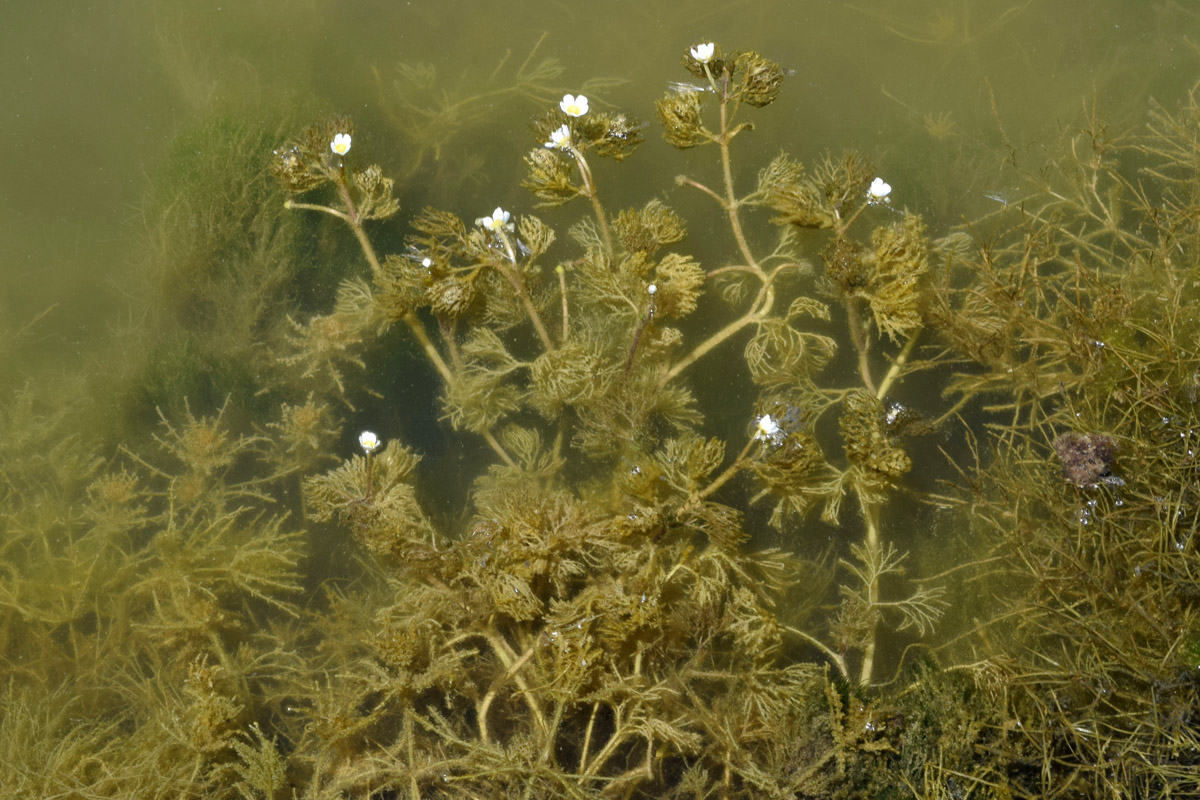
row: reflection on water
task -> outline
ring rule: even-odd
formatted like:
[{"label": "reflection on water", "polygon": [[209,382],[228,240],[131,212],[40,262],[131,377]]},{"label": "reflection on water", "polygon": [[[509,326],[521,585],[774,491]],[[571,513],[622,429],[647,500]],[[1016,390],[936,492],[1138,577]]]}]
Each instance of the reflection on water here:
[{"label": "reflection on water", "polygon": [[[526,2],[483,17],[476,3],[263,2],[219,5],[127,2],[86,10],[29,5],[6,15],[0,313],[0,644],[5,689],[0,784],[24,795],[214,793],[245,796],[522,793],[526,796],[819,796],[840,787],[941,797],[963,791],[1045,794],[1074,780],[1146,793],[1187,790],[1199,636],[1190,548],[1195,502],[1188,488],[1198,361],[1187,307],[1194,266],[1195,101],[1189,101],[1197,11],[1179,2],[1104,3],[1082,16],[1059,3],[890,0],[875,3],[705,2]],[[1060,473],[1051,455],[1064,436],[1101,442],[1122,489]],[[1113,737],[1137,757],[1095,770]],[[558,109],[566,93],[589,97],[587,114]],[[379,431],[384,445],[357,452],[361,429]],[[702,64],[687,48],[714,39],[717,53]]]}]

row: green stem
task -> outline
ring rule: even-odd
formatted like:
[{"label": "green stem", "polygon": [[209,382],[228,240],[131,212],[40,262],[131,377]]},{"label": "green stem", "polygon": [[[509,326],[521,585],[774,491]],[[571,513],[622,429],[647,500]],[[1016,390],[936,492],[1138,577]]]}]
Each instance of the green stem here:
[{"label": "green stem", "polygon": [[[867,528],[866,535],[866,545],[868,556],[872,559],[876,559],[880,546],[878,528],[878,504],[868,504],[859,491],[860,505]],[[869,638],[864,649],[860,677],[860,685],[869,685],[872,679],[877,643],[877,624],[872,621]],[[867,588],[867,598],[868,606],[873,612],[879,601],[878,577],[872,573],[872,578]]]},{"label": "green stem", "polygon": [[725,470],[706,487],[695,495],[695,499],[704,500],[732,478],[737,472],[745,466],[745,459],[756,440],[751,438],[729,467]]},{"label": "green stem", "polygon": [[611,262],[614,252],[611,234],[605,212],[599,200],[592,172],[588,163],[580,151],[571,146],[568,151],[575,159],[579,167],[581,176],[585,186],[586,193],[593,206],[593,211],[597,220],[605,246],[607,255]]},{"label": "green stem", "polygon": [[499,226],[492,231],[497,235],[504,247],[509,261],[515,265],[517,261],[515,251],[509,238],[503,226]]},{"label": "green stem", "polygon": [[453,374],[437,350],[429,336],[422,321],[414,312],[409,312],[404,315],[403,320],[426,354],[445,383],[449,385],[453,380]]},{"label": "green stem", "polygon": [[374,250],[358,218],[346,184],[340,180],[336,182],[348,210],[343,211],[322,205],[296,202],[289,200],[285,202],[285,209],[311,210],[335,216],[348,224],[354,233],[377,281],[381,279],[383,275],[382,267]]},{"label": "green stem", "polygon": [[718,88],[708,62],[702,62],[703,69],[711,87],[715,95],[722,96]]},{"label": "green stem", "polygon": [[[540,315],[525,288],[517,269],[500,264],[495,264],[495,268],[508,280],[527,312],[534,327],[546,350],[551,351],[555,349]],[[506,236],[502,230],[499,235],[512,254],[512,248]]]},{"label": "green stem", "polygon": [[798,636],[824,653],[834,664],[843,678],[848,678],[848,670],[846,666],[844,658],[818,639],[810,634],[792,626],[783,625],[783,629]]},{"label": "green stem", "polygon": [[848,326],[857,357],[859,372],[864,385],[873,395],[877,391],[873,380],[871,376],[868,356],[869,352],[869,342],[866,337],[866,329],[861,319],[855,297],[847,297],[845,303],[848,320]]},{"label": "green stem", "polygon": [[724,204],[734,236],[746,264],[757,272],[760,277],[764,277],[761,268],[750,251],[740,220],[738,211],[740,204],[735,194],[729,144],[733,136],[728,127],[728,99],[722,94],[720,105],[720,133],[718,138],[725,192]]},{"label": "green stem", "polygon": [[614,729],[608,740],[583,772],[584,777],[590,777],[597,774],[599,770],[626,740],[629,734],[626,730],[626,726],[618,707],[614,712],[615,719],[613,725]]},{"label": "green stem", "polygon": [[371,451],[367,451],[365,457],[365,484],[366,482],[365,498],[368,502],[371,500],[373,492],[373,477],[372,472],[373,460]]},{"label": "green stem", "polygon": [[676,183],[679,185],[685,185],[690,186],[713,198],[719,204],[725,207],[725,199],[707,186],[683,175],[676,177]]},{"label": "green stem", "polygon": [[877,399],[882,400],[886,395],[891,386],[900,375],[914,349],[921,332],[920,328],[911,335],[899,354],[895,357],[889,370],[880,384],[876,394]]},{"label": "green stem", "polygon": [[487,443],[506,465],[512,468],[517,468],[518,465],[506,451],[490,430],[486,430],[481,434]]},{"label": "green stem", "polygon": [[[850,227],[856,220],[866,209],[871,203],[862,203],[856,208],[854,212],[849,218],[843,219],[838,215],[835,219],[835,229],[836,235],[839,239],[844,237]],[[838,203],[838,208],[849,198],[843,197]]]},{"label": "green stem", "polygon": [[600,704],[594,701],[593,706],[586,729],[578,768],[578,772],[583,773],[587,765],[590,746],[597,714],[600,708]]},{"label": "green stem", "polygon": [[287,200],[284,204],[285,209],[290,210],[296,209],[305,210],[311,210],[329,214],[349,223],[349,217],[346,213],[330,207],[316,204],[302,203],[295,202],[291,200]]},{"label": "green stem", "polygon": [[[882,400],[901,373],[915,347],[921,331],[917,330],[909,338],[900,352],[893,360],[892,365],[877,389],[873,389],[869,382],[869,374],[864,375],[868,388],[874,391],[877,399]],[[866,545],[868,554],[874,559],[878,553],[880,547],[879,532],[879,504],[868,504],[859,492],[859,498],[866,527]],[[877,633],[876,626],[873,622],[868,644],[864,650],[860,681],[864,685],[869,685],[872,679],[877,643]],[[878,605],[880,599],[878,581],[874,574],[868,588],[868,605],[873,608]]]},{"label": "green stem", "polygon": [[562,316],[562,325],[560,337],[560,342],[565,345],[568,339],[569,331],[569,311],[565,273],[563,265],[559,264],[555,269],[558,279],[560,289]]},{"label": "green stem", "polygon": [[380,262],[364,230],[345,175],[344,160],[340,170],[336,173],[335,182],[346,209],[346,220],[355,234],[371,268],[374,277],[377,282],[382,280],[383,272]]},{"label": "green stem", "polygon": [[496,633],[489,631],[484,636],[501,662],[506,666],[506,671],[485,696],[480,705],[479,714],[479,722],[481,737],[487,743],[486,712],[494,699],[499,688],[511,679],[520,690],[520,694],[531,710],[538,728],[544,735],[548,730],[547,720],[537,700],[521,674],[521,670],[536,652],[536,645],[532,644],[518,657],[503,639]]},{"label": "green stem", "polygon": [[664,384],[670,382],[686,369],[716,347],[748,325],[760,321],[765,310],[762,312],[751,312],[728,324],[699,345],[686,356],[675,363],[666,374]]}]

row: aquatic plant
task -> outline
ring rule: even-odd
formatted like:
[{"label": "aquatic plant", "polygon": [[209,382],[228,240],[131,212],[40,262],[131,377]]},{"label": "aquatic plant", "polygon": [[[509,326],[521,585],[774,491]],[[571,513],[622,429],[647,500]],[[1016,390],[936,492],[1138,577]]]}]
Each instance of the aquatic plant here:
[{"label": "aquatic plant", "polygon": [[[507,48],[487,74],[466,71],[449,81],[434,64],[397,62],[390,76],[377,67],[372,69],[380,106],[401,142],[391,157],[401,159],[396,177],[405,183],[419,175],[430,175],[429,184],[459,186],[476,182],[484,161],[477,151],[477,141],[488,139],[490,123],[498,105],[523,104],[533,110],[561,97],[564,89],[558,82],[566,69],[557,57],[537,57],[548,35],[543,32],[518,64],[511,48]],[[593,96],[609,91],[625,81],[611,78],[591,78],[580,88]],[[474,144],[460,147],[459,141],[470,138]]]},{"label": "aquatic plant", "polygon": [[[882,182],[856,153],[828,157],[812,171],[785,155],[764,167],[748,194],[735,183],[734,140],[752,129],[739,117],[776,99],[785,76],[778,64],[752,51],[728,53],[709,43],[686,52],[682,63],[702,84],[674,88],[656,105],[665,139],[680,148],[710,147],[716,159],[716,189],[690,176],[678,180],[713,199],[741,262],[707,267],[676,247],[687,236],[684,220],[657,199],[613,214],[606,205],[594,158],[624,161],[639,147],[644,125],[626,113],[593,108],[584,95],[569,94],[533,120],[525,186],[544,208],[583,200],[588,213],[568,231],[576,251],[550,258],[560,237],[542,218],[499,208],[472,221],[430,208],[416,216],[403,253],[379,257],[365,223],[377,208],[395,209],[378,167],[349,168],[349,122],[318,123],[277,151],[274,168],[297,210],[317,211],[346,222],[362,250],[372,280],[348,279],[364,342],[371,326],[404,325],[442,380],[442,417],[455,431],[480,436],[495,456],[472,492],[473,520],[464,534],[439,530],[421,509],[415,453],[395,441],[306,482],[311,519],[340,521],[378,562],[395,595],[375,619],[385,632],[362,652],[374,675],[336,702],[341,725],[318,734],[346,758],[353,785],[470,793],[499,782],[536,791],[664,791],[683,770],[742,790],[776,784],[762,764],[777,737],[791,738],[819,712],[842,703],[821,667],[783,656],[810,651],[842,680],[873,681],[880,624],[928,633],[942,611],[939,589],[918,584],[908,595],[884,596],[885,576],[899,574],[904,555],[880,535],[885,499],[910,466],[901,441],[919,430],[883,401],[911,368],[929,252],[919,217],[893,214]],[[793,531],[814,510],[831,524],[858,515],[865,537],[834,564],[805,563],[779,549],[747,550],[746,509],[720,500],[734,480],[757,482],[772,526]],[[758,400],[745,405],[746,428],[731,457],[725,442],[707,435],[686,374],[740,338]],[[778,602],[812,571],[843,571],[836,614],[816,613],[812,596],[805,617],[777,611]],[[832,309],[825,296],[840,305],[858,365],[859,386],[824,386],[818,376],[839,350]],[[834,752],[862,744],[813,731],[814,760],[794,787],[826,785]],[[745,210],[772,208],[779,233],[773,250],[756,254],[744,225]],[[723,325],[683,325],[717,288],[735,316]],[[364,739],[385,731],[405,761],[384,770]],[[306,334],[287,361],[320,365],[328,349]],[[828,278],[819,286],[800,250],[823,245]],[[824,456],[821,440],[833,435],[845,454],[840,467]],[[856,515],[842,509],[846,493],[856,498]],[[727,729],[735,708],[740,732]]]},{"label": "aquatic plant", "polygon": [[[1028,172],[1027,200],[938,239],[862,154],[833,151],[807,164],[785,153],[749,167],[743,145],[788,81],[778,62],[704,41],[680,54],[691,81],[674,85],[654,106],[662,134],[684,164],[676,185],[711,204],[711,216],[689,221],[657,197],[630,197],[619,178],[645,138],[646,124],[583,93],[535,92],[550,68],[518,69],[518,89],[542,103],[524,149],[526,203],[510,196],[474,201],[468,215],[430,207],[409,215],[400,252],[382,252],[399,215],[396,180],[374,164],[348,118],[330,118],[273,147],[269,166],[287,201],[254,182],[245,195],[271,209],[192,207],[211,229],[168,221],[158,229],[164,249],[176,235],[192,257],[158,287],[165,296],[218,302],[240,285],[247,295],[180,338],[228,319],[229,336],[169,381],[153,379],[157,418],[115,451],[71,424],[81,392],[22,389],[0,400],[0,624],[5,680],[0,785],[25,794],[283,796],[745,797],[1178,796],[1195,791],[1196,669],[1200,662],[1195,551],[1196,325],[1187,311],[1200,242],[1200,113],[1194,96],[1175,114],[1157,108],[1147,135],[1116,138],[1092,115],[1047,166]],[[464,444],[467,496],[432,488],[426,475],[444,454],[421,451],[381,419],[350,437],[341,417],[380,407],[391,349],[407,337],[438,384],[437,414],[418,420]],[[337,253],[346,244],[362,258],[335,268],[339,289],[281,299],[291,252]],[[930,568],[904,517],[914,500],[940,509],[953,561]],[[215,379],[191,397],[204,363],[259,377],[253,393]],[[241,284],[205,261],[226,247],[250,268]],[[690,250],[687,223],[719,231],[723,244]],[[905,391],[916,373],[937,377],[942,395]],[[705,394],[706,369],[727,380],[718,399]],[[246,224],[254,247],[233,246]],[[314,239],[298,244],[300,219]]]},{"label": "aquatic plant", "polygon": [[[983,636],[1007,642],[987,659],[998,698],[1004,703],[1014,782],[1028,796],[1125,794],[1149,797],[1181,796],[1196,792],[1196,575],[1194,472],[1197,389],[1196,324],[1187,308],[1200,245],[1197,225],[1200,118],[1195,90],[1177,114],[1156,108],[1148,131],[1138,136],[1115,136],[1092,109],[1081,127],[1064,133],[1060,157],[1030,180],[1038,189],[1032,200],[975,224],[991,232],[971,250],[955,250],[949,258],[936,315],[953,346],[982,368],[960,374],[950,390],[994,398],[995,456],[970,479],[972,530],[994,540],[1007,602],[980,624]],[[1123,159],[1140,165],[1136,172],[1122,167]]]}]

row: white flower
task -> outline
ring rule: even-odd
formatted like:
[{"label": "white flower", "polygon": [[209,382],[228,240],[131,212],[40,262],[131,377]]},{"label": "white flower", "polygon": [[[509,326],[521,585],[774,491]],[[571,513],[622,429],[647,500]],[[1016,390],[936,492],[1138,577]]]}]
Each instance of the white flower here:
[{"label": "white flower", "polygon": [[574,96],[566,93],[560,102],[560,107],[563,112],[569,116],[574,117],[580,117],[588,113],[589,106],[587,97],[582,95]]},{"label": "white flower", "polygon": [[892,190],[891,186],[880,178],[876,177],[872,182],[868,190],[869,200],[873,202],[882,202],[886,201]]},{"label": "white flower", "polygon": [[359,444],[368,455],[380,446],[380,441],[374,432],[364,431],[359,435]]},{"label": "white flower", "polygon": [[351,149],[351,136],[346,133],[337,133],[330,145],[332,151],[336,154],[343,156]]},{"label": "white flower", "polygon": [[647,292],[652,296],[656,294],[658,290],[657,285],[652,283],[647,286]]},{"label": "white flower", "polygon": [[510,231],[514,229],[514,225],[510,221],[510,213],[497,206],[491,216],[483,217],[477,219],[475,223],[490,231],[499,232],[506,229]]},{"label": "white flower", "polygon": [[768,415],[763,415],[757,421],[754,436],[753,438],[760,441],[768,441],[774,444],[779,444],[782,437],[782,430],[777,420]]},{"label": "white flower", "polygon": [[429,257],[422,258],[421,265],[422,267],[427,269],[431,267],[433,263]]},{"label": "white flower", "polygon": [[545,143],[545,147],[553,149],[554,148],[565,150],[569,148],[571,144],[570,132],[568,126],[564,124],[559,128],[550,134],[550,140]]},{"label": "white flower", "polygon": [[703,64],[708,63],[713,57],[715,50],[715,44],[711,42],[696,45],[690,48],[690,54],[695,60]]}]

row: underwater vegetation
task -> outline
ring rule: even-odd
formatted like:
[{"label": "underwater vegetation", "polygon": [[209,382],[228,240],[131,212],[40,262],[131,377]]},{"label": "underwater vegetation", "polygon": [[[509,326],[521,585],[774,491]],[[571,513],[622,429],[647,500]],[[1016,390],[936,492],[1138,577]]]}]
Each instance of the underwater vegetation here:
[{"label": "underwater vegetation", "polygon": [[[557,101],[568,88],[559,84],[565,69],[557,57],[537,57],[548,35],[544,32],[519,62],[511,49],[507,49],[487,74],[465,73],[450,78],[439,74],[434,64],[399,62],[389,75],[378,68],[372,70],[379,103],[399,141],[387,157],[400,159],[393,178],[406,184],[417,180],[432,185],[476,183],[487,165],[484,156],[477,152],[477,143],[489,137],[489,126],[499,105],[518,104],[528,106],[531,111]],[[594,97],[624,82],[616,79],[595,77],[574,88]],[[467,138],[475,144],[463,144]]]},{"label": "underwater vegetation", "polygon": [[[427,208],[401,214],[397,177],[361,156],[349,118],[327,118],[262,147],[254,163],[214,157],[191,173],[212,203],[172,202],[151,240],[174,270],[150,290],[184,307],[212,306],[154,347],[195,357],[149,355],[130,374],[132,414],[156,408],[151,434],[101,446],[73,426],[81,393],[28,384],[0,404],[0,632],[4,673],[0,781],[5,796],[411,797],[1171,797],[1197,794],[1200,649],[1197,467],[1200,352],[1192,307],[1200,262],[1200,97],[1155,110],[1147,130],[1114,135],[1091,112],[1044,165],[1024,166],[1026,198],[936,238],[862,154],[844,150],[805,164],[785,152],[755,164],[754,123],[787,87],[785,70],[763,54],[703,42],[682,55],[682,73],[652,109],[663,139],[681,152],[677,188],[709,202],[709,216],[687,221],[659,197],[627,198],[620,181],[652,126],[580,93],[548,99],[511,157],[524,160],[526,194],[466,212]],[[435,424],[479,448],[461,515],[443,514],[446,497],[422,479],[426,454],[387,429],[348,430],[343,418],[378,404],[389,347],[402,337],[439,383]],[[464,97],[427,116],[396,110],[412,142],[446,142],[457,107],[479,114],[480,104]],[[935,569],[910,518],[915,505],[938,515],[943,554]],[[558,72],[526,60],[515,80],[522,97]],[[689,250],[688,223],[719,232],[723,245]],[[730,375],[718,398],[697,390],[701,373]],[[313,277],[313,255],[331,259],[336,291]],[[220,134],[232,153],[256,137],[237,126]],[[741,418],[732,436],[711,418]]]}]

